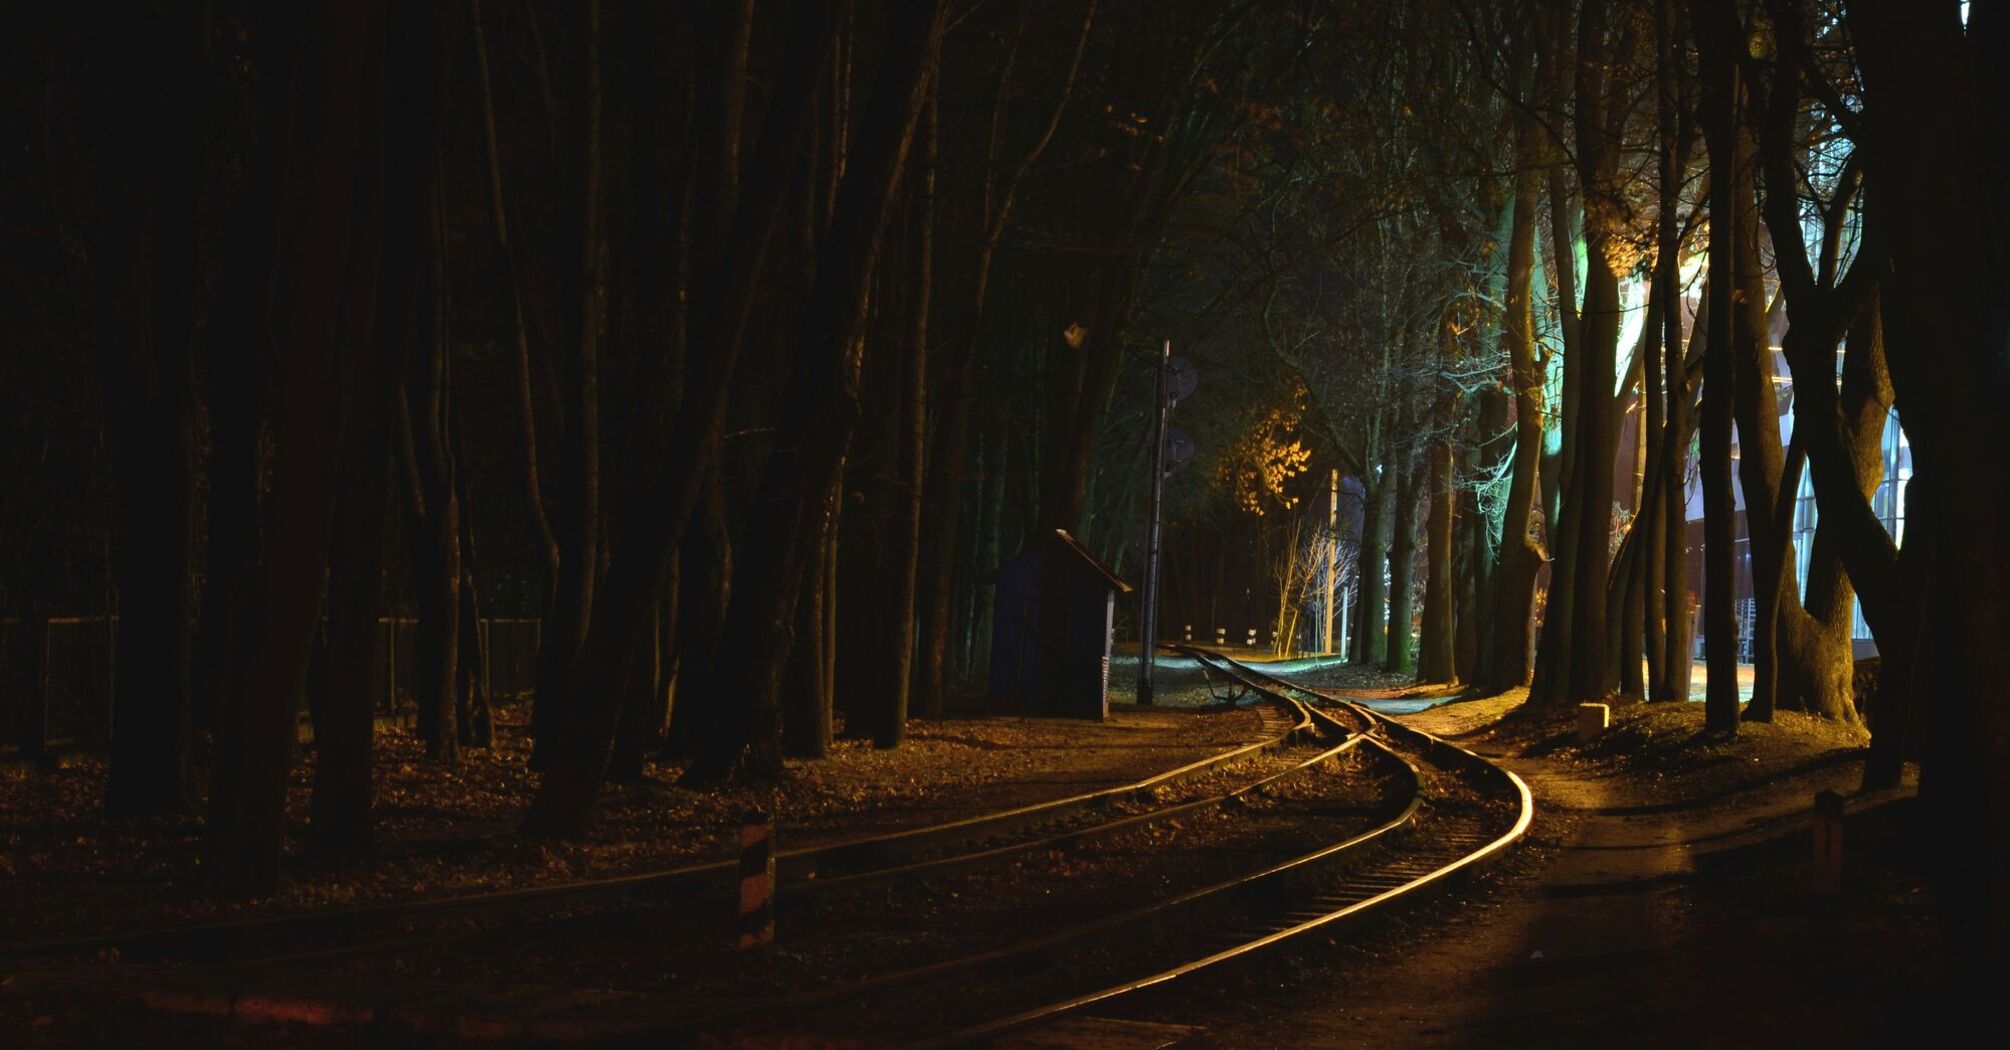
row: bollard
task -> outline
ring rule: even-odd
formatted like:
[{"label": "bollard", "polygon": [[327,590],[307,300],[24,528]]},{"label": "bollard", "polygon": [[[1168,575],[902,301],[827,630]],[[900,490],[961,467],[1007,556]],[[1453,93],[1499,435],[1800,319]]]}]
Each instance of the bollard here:
[{"label": "bollard", "polygon": [[1247,647],[1252,649],[1256,647],[1257,637],[1257,629],[1252,627],[1247,630]]},{"label": "bollard", "polygon": [[1832,902],[1841,894],[1842,844],[1844,801],[1842,796],[1831,790],[1825,790],[1814,795],[1813,825],[1814,837],[1814,857],[1812,884],[1815,893]]},{"label": "bollard", "polygon": [[1183,641],[1190,643],[1192,640],[1192,626],[1189,624],[1184,626],[1183,633]]},{"label": "bollard", "polygon": [[1215,632],[1216,634],[1216,642],[1217,646],[1225,646],[1225,639],[1226,633],[1225,628],[1217,627]]},{"label": "bollard", "polygon": [[1610,709],[1608,705],[1601,703],[1580,703],[1577,708],[1577,737],[1580,742],[1587,742],[1599,735],[1609,726]]},{"label": "bollard", "polygon": [[775,851],[772,819],[766,812],[749,811],[743,818],[740,836],[739,950],[766,949],[774,938],[774,921]]}]

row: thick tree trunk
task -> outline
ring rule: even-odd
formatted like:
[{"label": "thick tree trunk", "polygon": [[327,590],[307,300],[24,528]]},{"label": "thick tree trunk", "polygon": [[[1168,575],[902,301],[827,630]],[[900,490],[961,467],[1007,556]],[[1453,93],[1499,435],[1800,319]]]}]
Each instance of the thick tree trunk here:
[{"label": "thick tree trunk", "polygon": [[1735,506],[1732,491],[1730,444],[1736,389],[1734,303],[1743,294],[1736,277],[1737,180],[1731,177],[1743,161],[1735,115],[1741,73],[1730,51],[1744,40],[1729,0],[1695,0],[1692,9],[1702,61],[1702,124],[1713,174],[1708,198],[1712,222],[1708,266],[1708,313],[1701,410],[1700,471],[1705,512],[1704,545],[1705,570],[1704,623],[1707,667],[1706,728],[1720,732],[1735,732],[1739,719],[1735,562]]},{"label": "thick tree trunk", "polygon": [[1614,400],[1612,384],[1620,316],[1617,277],[1606,261],[1613,236],[1603,222],[1587,221],[1587,240],[1592,261],[1586,274],[1582,350],[1585,355],[1581,391],[1583,402],[1577,432],[1580,448],[1575,460],[1576,500],[1580,507],[1573,582],[1570,697],[1596,700],[1608,693],[1605,606],[1611,558],[1614,445],[1611,439]]},{"label": "thick tree trunk", "polygon": [[899,399],[899,475],[888,537],[891,544],[887,561],[895,575],[889,596],[888,637],[883,640],[884,677],[890,691],[887,714],[875,733],[875,746],[892,747],[902,742],[909,713],[915,635],[925,471],[928,343],[934,261],[935,193],[939,131],[939,103],[931,99],[923,126],[921,165],[913,206],[916,246],[912,292],[913,328],[903,363]]},{"label": "thick tree trunk", "polygon": [[[344,421],[368,369],[338,367],[337,345],[364,345],[372,328],[380,222],[402,215],[425,184],[406,170],[388,174],[383,215],[372,214],[357,197],[365,115],[372,111],[377,90],[365,73],[377,64],[369,43],[382,11],[371,4],[329,9],[327,20],[304,34],[322,90],[315,93],[317,135],[298,169],[306,176],[300,225],[290,238],[289,322],[279,343],[277,424],[268,566],[261,604],[260,638],[245,673],[238,738],[216,761],[234,791],[211,799],[210,871],[218,889],[237,896],[268,896],[276,890],[284,823],[284,801],[296,731],[295,706],[318,621],[330,543],[331,515]],[[425,101],[439,96],[431,75],[437,56],[437,26],[422,16],[408,20],[411,32],[398,38],[392,93],[420,101],[392,111],[391,143],[428,142],[432,111]],[[400,232],[422,228],[412,215]],[[429,147],[405,157],[429,157]]]},{"label": "thick tree trunk", "polygon": [[825,496],[827,531],[818,535],[815,554],[806,566],[802,597],[798,603],[797,644],[792,647],[784,682],[784,752],[790,756],[806,758],[824,758],[834,742],[836,668],[832,664],[835,622],[830,612],[835,605],[836,563],[840,550],[832,533],[841,524],[837,502],[841,484]]},{"label": "thick tree trunk", "polygon": [[1888,336],[1897,348],[1891,359],[1898,409],[1910,438],[1926,527],[1935,553],[1932,585],[1923,602],[1935,619],[1919,664],[1932,668],[1933,709],[1922,763],[1920,796],[1928,815],[1927,841],[1939,844],[1935,859],[1939,896],[1962,937],[1998,961],[2010,952],[2010,705],[2002,701],[2010,667],[2010,551],[2001,540],[2003,522],[2010,519],[2010,439],[2002,407],[2010,398],[2003,348],[2010,345],[2010,312],[2002,307],[2010,270],[2000,246],[2010,239],[2010,210],[2001,191],[2010,162],[2000,124],[2010,93],[2003,69],[2010,50],[2010,22],[2000,4],[1976,4],[1965,28],[1950,5],[1855,5],[1847,12],[1863,72],[1870,175],[1890,243],[1892,267],[1879,293]]},{"label": "thick tree trunk", "polygon": [[[1655,293],[1662,304],[1659,358],[1645,362],[1656,378],[1647,378],[1651,429],[1659,419],[1658,463],[1660,494],[1651,511],[1659,515],[1655,546],[1660,560],[1648,600],[1660,599],[1660,608],[1646,611],[1650,624],[1659,624],[1658,671],[1650,672],[1649,701],[1688,700],[1692,666],[1691,639],[1693,621],[1687,583],[1686,548],[1686,477],[1693,392],[1687,380],[1679,267],[1678,188],[1686,172],[1694,135],[1687,110],[1682,108],[1676,78],[1688,42],[1677,22],[1676,0],[1657,0],[1655,15],[1657,58],[1655,67],[1659,145],[1659,199],[1657,211]],[[1656,658],[1650,636],[1650,662]]]},{"label": "thick tree trunk", "polygon": [[1535,265],[1535,232],[1540,200],[1540,172],[1535,163],[1539,131],[1532,116],[1523,113],[1516,117],[1515,153],[1517,166],[1507,253],[1503,330],[1514,402],[1515,430],[1509,491],[1503,519],[1491,635],[1485,641],[1490,653],[1484,663],[1489,672],[1480,683],[1486,691],[1497,692],[1529,684],[1533,667],[1535,581],[1545,554],[1531,536],[1536,501],[1539,495],[1543,432],[1543,379],[1535,360],[1532,287]]},{"label": "thick tree trunk", "polygon": [[615,782],[635,782],[643,778],[646,756],[660,747],[663,728],[660,683],[663,666],[663,654],[660,647],[662,606],[660,602],[649,611],[648,636],[639,646],[626,673],[622,707],[606,778]]},{"label": "thick tree trunk", "polygon": [[1389,510],[1395,499],[1395,482],[1393,468],[1385,459],[1381,478],[1369,486],[1364,505],[1364,528],[1357,564],[1360,573],[1359,592],[1360,611],[1357,615],[1357,638],[1351,662],[1358,665],[1380,665],[1388,659],[1389,649],[1387,578],[1387,563]]},{"label": "thick tree trunk", "polygon": [[392,423],[399,411],[411,289],[410,272],[402,266],[387,266],[378,298],[366,400],[344,449],[337,484],[328,577],[327,624],[328,686],[326,702],[314,713],[315,767],[310,816],[310,848],[318,861],[339,868],[366,862],[374,853],[373,766],[375,677],[382,626],[385,546],[390,513]]},{"label": "thick tree trunk", "polygon": [[487,749],[494,744],[494,729],[487,635],[481,629],[481,603],[477,587],[478,576],[475,553],[474,513],[468,487],[468,473],[460,403],[457,399],[449,407],[450,447],[455,493],[459,508],[459,548],[460,554],[458,679],[455,692],[455,723],[462,746]]},{"label": "thick tree trunk", "polygon": [[[513,332],[514,394],[517,419],[517,463],[521,476],[521,491],[537,559],[544,574],[541,613],[547,615],[555,606],[560,569],[559,545],[544,507],[540,472],[532,366],[522,295],[522,265],[511,237],[492,95],[489,58],[482,16],[482,0],[469,0],[470,22],[482,109],[490,210],[500,261],[500,270]],[[533,701],[532,738],[541,740],[553,701],[544,690],[545,681],[540,672]],[[541,644],[537,668],[543,668],[543,653]]]},{"label": "thick tree trunk", "polygon": [[[249,159],[244,192],[229,217],[219,279],[206,333],[211,363],[209,398],[208,516],[203,597],[197,627],[191,673],[191,713],[195,726],[217,730],[220,710],[233,710],[245,648],[252,636],[260,537],[260,439],[271,360],[272,289],[269,270],[277,232],[285,93],[272,84],[257,92],[257,146]],[[269,24],[252,28],[257,43],[253,61],[262,66],[283,61],[284,34]]]},{"label": "thick tree trunk", "polygon": [[[92,119],[113,132],[104,160],[106,213],[97,282],[108,323],[98,342],[98,356],[117,484],[117,630],[107,811],[113,815],[143,815],[181,810],[189,804],[190,615],[192,611],[193,459],[192,345],[195,334],[196,217],[201,136],[196,125],[205,25],[198,12],[186,9],[159,18],[111,19],[103,26],[106,68],[123,70],[125,77],[105,79]],[[122,88],[136,79],[147,87],[135,96]]]},{"label": "thick tree trunk", "polygon": [[[1695,333],[1686,352],[1675,349],[1682,346],[1680,310],[1664,311],[1668,401],[1667,426],[1669,435],[1664,441],[1664,490],[1669,496],[1661,505],[1667,537],[1663,571],[1666,630],[1665,680],[1652,700],[1690,700],[1694,665],[1694,634],[1698,602],[1688,587],[1687,460],[1697,414],[1695,381],[1688,364],[1708,342],[1701,331]],[[1706,318],[1710,308],[1707,283],[1698,302],[1698,318]],[[1672,284],[1673,275],[1663,278]]]},{"label": "thick tree trunk", "polygon": [[[1559,428],[1562,439],[1555,470],[1557,493],[1553,513],[1546,514],[1546,537],[1552,559],[1530,692],[1531,702],[1559,704],[1573,702],[1570,678],[1576,616],[1579,533],[1584,514],[1575,479],[1582,456],[1582,425],[1585,373],[1582,327],[1576,305],[1575,234],[1568,219],[1572,205],[1563,164],[1553,162],[1547,174],[1552,246],[1549,256],[1554,270],[1558,318],[1564,341],[1562,391]],[[1546,486],[1551,473],[1545,466],[1542,477]]]},{"label": "thick tree trunk", "polygon": [[533,768],[547,768],[557,750],[573,746],[577,710],[556,705],[556,697],[563,695],[588,632],[601,565],[599,356],[607,293],[603,237],[601,16],[599,0],[585,0],[579,7],[582,57],[578,67],[573,119],[577,168],[573,183],[580,214],[567,316],[572,352],[566,359],[565,500],[558,531],[561,552],[554,600],[542,630],[533,730],[537,733],[532,759]]},{"label": "thick tree trunk", "polygon": [[1457,497],[1454,521],[1458,558],[1453,565],[1456,627],[1454,651],[1455,680],[1476,682],[1481,671],[1482,638],[1492,634],[1490,620],[1498,565],[1488,524],[1480,509],[1477,492],[1467,487]]},{"label": "thick tree trunk", "polygon": [[1415,516],[1421,470],[1412,451],[1405,450],[1392,455],[1388,471],[1396,477],[1392,532],[1393,539],[1388,556],[1389,577],[1388,650],[1383,668],[1391,673],[1408,674],[1415,670],[1413,623],[1414,603],[1413,579],[1416,557],[1416,527]]},{"label": "thick tree trunk", "polygon": [[1420,682],[1449,683],[1458,680],[1454,659],[1453,527],[1455,495],[1450,442],[1439,440],[1426,451],[1425,487],[1424,498],[1428,501],[1426,577],[1418,677]]},{"label": "thick tree trunk", "polygon": [[677,644],[682,702],[674,707],[661,756],[665,759],[686,759],[692,752],[694,741],[704,732],[700,725],[726,699],[719,694],[719,644],[733,587],[733,548],[725,510],[721,472],[716,466],[706,477],[704,500],[676,558],[680,576]]},{"label": "thick tree trunk", "polygon": [[[393,392],[384,392],[380,371],[366,433],[344,457],[338,484],[329,577],[327,643],[329,663],[327,701],[314,715],[315,765],[310,817],[310,845],[320,862],[340,867],[365,861],[374,850],[373,786],[374,688],[383,593],[383,564],[388,505],[388,410]],[[397,354],[379,350],[377,368],[396,362]],[[379,335],[379,347],[402,336]]]},{"label": "thick tree trunk", "polygon": [[449,313],[444,218],[437,195],[439,164],[436,154],[425,216],[424,267],[416,309],[415,352],[400,411],[402,455],[406,487],[405,522],[418,613],[414,657],[418,733],[430,757],[449,762],[458,760],[461,732],[455,719],[461,643],[462,512],[448,428],[451,385],[449,366]]}]

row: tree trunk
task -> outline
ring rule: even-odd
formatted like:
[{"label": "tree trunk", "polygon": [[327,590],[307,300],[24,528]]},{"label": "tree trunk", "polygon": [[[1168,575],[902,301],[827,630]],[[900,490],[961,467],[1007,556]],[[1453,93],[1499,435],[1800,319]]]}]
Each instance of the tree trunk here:
[{"label": "tree trunk", "polygon": [[1451,449],[1448,441],[1438,440],[1428,448],[1424,497],[1428,500],[1426,574],[1418,681],[1447,684],[1457,680],[1453,651],[1454,604],[1452,570],[1453,518],[1456,493],[1453,481]]},{"label": "tree trunk", "polygon": [[1389,605],[1385,670],[1391,673],[1408,674],[1416,669],[1413,642],[1413,576],[1416,558],[1415,540],[1416,528],[1415,518],[1419,469],[1413,453],[1406,449],[1392,454],[1387,471],[1396,477],[1392,532],[1393,540],[1388,557],[1389,575]]},{"label": "tree trunk", "polygon": [[[196,11],[184,10],[158,18],[115,20],[104,28],[105,66],[127,74],[104,82],[91,120],[113,131],[103,164],[106,208],[97,282],[108,323],[98,342],[98,359],[117,484],[117,646],[113,659],[112,732],[105,806],[111,816],[133,816],[179,811],[189,804],[190,615],[192,610],[193,453],[192,342],[195,335],[196,218],[201,137],[196,126],[205,22]],[[147,86],[135,96],[123,88],[135,80]]]},{"label": "tree trunk", "polygon": [[1674,0],[1657,0],[1655,17],[1657,56],[1655,69],[1659,134],[1659,201],[1657,211],[1655,293],[1663,304],[1659,362],[1650,357],[1645,367],[1666,382],[1647,378],[1650,414],[1661,408],[1660,466],[1660,497],[1652,509],[1659,517],[1655,547],[1659,553],[1658,586],[1650,586],[1649,601],[1659,596],[1661,607],[1647,612],[1649,622],[1660,624],[1659,672],[1650,674],[1649,701],[1688,700],[1692,667],[1691,636],[1693,626],[1686,567],[1686,478],[1693,392],[1687,380],[1679,269],[1675,263],[1680,247],[1676,210],[1679,200],[1677,189],[1686,171],[1694,136],[1675,81],[1687,43],[1678,26]]},{"label": "tree trunk", "polygon": [[[328,20],[303,36],[320,51],[311,66],[323,90],[314,93],[316,136],[298,168],[306,177],[299,226],[290,238],[289,315],[278,365],[277,436],[266,581],[261,600],[260,639],[245,673],[237,741],[216,763],[235,789],[212,799],[210,872],[219,890],[238,896],[269,896],[276,890],[284,823],[284,801],[296,731],[295,706],[319,615],[330,544],[331,515],[343,424],[367,368],[338,368],[337,345],[364,345],[372,328],[380,222],[404,216],[401,235],[424,229],[407,208],[423,209],[424,180],[403,169],[387,174],[383,214],[374,216],[357,197],[365,115],[372,111],[376,90],[364,73],[375,65],[370,42],[382,9],[358,5],[329,9]],[[393,96],[415,100],[392,110],[389,143],[429,142],[433,100],[438,99],[436,25],[423,14],[407,20],[412,32],[395,37]],[[387,153],[422,168],[431,148]]]},{"label": "tree trunk", "polygon": [[836,574],[833,570],[840,549],[833,535],[839,524],[837,500],[839,485],[825,497],[825,526],[818,538],[815,554],[806,567],[802,598],[798,604],[798,640],[791,653],[785,675],[783,748],[788,755],[804,758],[823,758],[833,744],[835,705],[831,636],[835,626],[829,612],[834,607]]},{"label": "tree trunk", "polygon": [[1380,665],[1389,658],[1389,645],[1387,580],[1385,570],[1387,563],[1389,509],[1395,498],[1395,480],[1393,466],[1385,458],[1381,478],[1369,486],[1364,505],[1364,528],[1357,564],[1360,575],[1360,611],[1357,616],[1358,637],[1351,663],[1359,665]]},{"label": "tree trunk", "polygon": [[1847,12],[1862,67],[1871,182],[1890,242],[1891,267],[1879,294],[1889,340],[1906,352],[1891,355],[1898,409],[1911,441],[1934,564],[1931,588],[1922,603],[1935,619],[1919,664],[1932,669],[1933,709],[1922,759],[1921,790],[1940,898],[1962,939],[1997,961],[2010,953],[2010,705],[2001,702],[2010,667],[2010,555],[2000,535],[2010,515],[2010,439],[2002,407],[2010,398],[2002,348],[2010,344],[2010,314],[2001,305],[2010,270],[1999,247],[2010,237],[2010,209],[2000,192],[2009,163],[1999,125],[2010,94],[2003,72],[2010,33],[2001,5],[1982,4],[1962,27],[1953,6],[1855,5]]},{"label": "tree trunk", "polygon": [[418,734],[430,757],[452,763],[458,759],[461,733],[455,718],[461,642],[462,513],[448,429],[451,384],[449,363],[450,311],[443,211],[437,198],[439,160],[435,153],[425,216],[424,261],[416,310],[415,352],[400,410],[402,455],[406,488],[405,519],[418,615],[414,656]]},{"label": "tree trunk", "polygon": [[660,747],[662,728],[659,682],[664,658],[660,648],[662,605],[660,601],[649,613],[649,635],[633,655],[625,676],[623,703],[606,779],[617,782],[634,782],[642,780],[646,756]]},{"label": "tree trunk", "polygon": [[733,549],[724,506],[722,470],[715,466],[708,474],[699,519],[687,533],[677,560],[680,575],[677,649],[682,702],[674,708],[661,755],[663,759],[685,759],[691,754],[694,741],[703,731],[699,726],[726,699],[720,695],[719,647],[726,611],[733,588]]},{"label": "tree trunk", "polygon": [[1574,233],[1569,222],[1570,198],[1563,164],[1553,162],[1547,175],[1553,244],[1550,254],[1555,270],[1559,321],[1564,338],[1560,432],[1563,437],[1556,467],[1558,493],[1555,505],[1557,513],[1546,516],[1546,535],[1553,560],[1541,623],[1541,635],[1531,683],[1530,701],[1560,705],[1573,701],[1570,679],[1575,628],[1580,527],[1584,516],[1584,500],[1577,495],[1578,464],[1583,458],[1582,423],[1586,366],[1575,295]]},{"label": "tree trunk", "polygon": [[[543,504],[529,339],[522,298],[522,265],[511,239],[491,87],[488,52],[482,17],[482,0],[469,0],[471,34],[475,52],[482,109],[491,219],[495,231],[502,280],[512,327],[515,372],[513,388],[516,403],[518,454],[526,519],[531,523],[535,554],[544,573],[541,611],[547,615],[555,606],[560,567],[559,546]],[[538,695],[533,699],[532,736],[541,739],[552,702],[541,674],[537,681]],[[538,668],[543,668],[543,646],[538,655]]]},{"label": "tree trunk", "polygon": [[602,224],[602,99],[600,0],[585,0],[578,9],[583,56],[579,66],[573,119],[578,167],[573,184],[581,217],[569,298],[572,351],[566,362],[566,391],[569,413],[565,429],[565,513],[560,516],[558,577],[554,603],[546,617],[539,657],[539,686],[533,716],[535,739],[532,768],[547,768],[557,750],[574,746],[577,711],[557,704],[588,634],[600,569],[600,487],[599,356],[607,293]]},{"label": "tree trunk", "polygon": [[399,410],[411,291],[410,272],[401,266],[386,267],[378,297],[366,407],[344,449],[337,487],[329,564],[327,613],[328,699],[314,715],[315,765],[310,817],[310,849],[319,862],[339,868],[365,863],[374,853],[373,766],[375,680],[384,605],[384,556],[390,509],[392,422]]},{"label": "tree trunk", "polygon": [[[888,534],[892,544],[888,563],[895,572],[887,622],[888,636],[882,641],[887,667],[883,677],[889,686],[888,713],[875,734],[876,747],[894,747],[903,740],[910,705],[925,476],[927,368],[934,252],[935,194],[939,132],[939,102],[931,98],[923,125],[921,164],[915,198],[916,270],[913,283],[913,329],[905,357],[899,401],[900,413],[898,500]],[[939,71],[932,75],[939,92]]]},{"label": "tree trunk", "polygon": [[473,507],[469,496],[467,459],[459,399],[454,401],[449,410],[455,495],[460,509],[459,524],[460,575],[458,680],[456,688],[455,721],[461,746],[488,749],[494,744],[494,730],[487,635],[481,629],[481,604],[477,587],[477,573]]},{"label": "tree trunk", "polygon": [[[1668,536],[1664,554],[1664,597],[1667,620],[1665,669],[1668,678],[1655,700],[1690,700],[1694,663],[1694,635],[1698,602],[1688,587],[1687,454],[1697,417],[1695,380],[1688,365],[1708,343],[1704,331],[1695,332],[1686,351],[1675,350],[1680,345],[1680,310],[1664,311],[1669,405],[1667,419],[1669,435],[1664,442],[1664,488],[1670,497],[1661,504]],[[1706,319],[1710,309],[1707,281],[1698,302],[1698,319]]]},{"label": "tree trunk", "polygon": [[1536,501],[1541,491],[1544,382],[1535,359],[1532,285],[1535,266],[1535,229],[1540,202],[1541,174],[1536,162],[1540,133],[1531,114],[1516,115],[1515,155],[1517,164],[1507,256],[1503,327],[1514,400],[1515,433],[1509,492],[1502,527],[1491,634],[1486,641],[1491,653],[1484,663],[1490,672],[1480,684],[1488,693],[1528,685],[1533,668],[1534,604],[1536,578],[1545,555],[1531,535]]},{"label": "tree trunk", "polygon": [[1707,668],[1706,727],[1713,731],[1735,733],[1739,719],[1735,562],[1735,507],[1732,486],[1730,448],[1733,410],[1736,396],[1733,303],[1741,294],[1736,278],[1736,180],[1730,177],[1742,161],[1734,109],[1741,76],[1729,49],[1740,46],[1743,38],[1729,0],[1696,0],[1692,7],[1702,61],[1702,123],[1713,173],[1708,201],[1712,223],[1708,264],[1708,317],[1701,407],[1700,470],[1705,513],[1704,542],[1705,573],[1704,622]]}]

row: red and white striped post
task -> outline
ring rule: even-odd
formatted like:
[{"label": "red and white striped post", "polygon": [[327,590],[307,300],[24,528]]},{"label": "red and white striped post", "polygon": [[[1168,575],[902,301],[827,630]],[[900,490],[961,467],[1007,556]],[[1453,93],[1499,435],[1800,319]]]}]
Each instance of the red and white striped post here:
[{"label": "red and white striped post", "polygon": [[740,851],[739,934],[737,946],[740,950],[766,949],[774,939],[774,895],[776,867],[772,818],[765,811],[749,811],[743,818],[740,835]]}]

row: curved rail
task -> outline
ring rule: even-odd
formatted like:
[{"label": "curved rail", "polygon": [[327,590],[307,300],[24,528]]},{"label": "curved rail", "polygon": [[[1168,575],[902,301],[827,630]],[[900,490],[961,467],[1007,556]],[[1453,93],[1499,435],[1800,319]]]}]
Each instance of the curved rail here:
[{"label": "curved rail", "polygon": [[[0,944],[0,958],[90,956],[115,947],[127,961],[179,957],[209,960],[304,943],[359,940],[369,934],[430,923],[539,914],[618,898],[669,895],[736,874],[737,861],[724,860],[632,874],[460,896],[315,909],[310,911],[95,934],[57,940]],[[1331,722],[1304,702],[1277,696],[1263,712],[1263,737],[1140,780],[1061,798],[953,820],[779,852],[777,873],[805,887],[841,889],[908,874],[1096,836],[1172,815],[1166,808],[1066,830],[1021,843],[993,846],[998,838],[1032,828],[1051,828],[1111,805],[1150,796],[1154,790],[1264,752],[1287,748]],[[931,851],[947,849],[976,840],[988,846],[972,854],[916,860]],[[1220,802],[1219,797],[1181,805],[1187,807]],[[825,872],[842,872],[838,877],[819,879]]]},{"label": "curved rail", "polygon": [[[781,1009],[800,1009],[924,982],[1015,959],[1037,955],[1143,923],[1159,920],[1180,909],[1236,891],[1249,890],[1316,863],[1379,840],[1412,824],[1423,804],[1416,768],[1397,759],[1404,766],[1410,790],[1403,804],[1390,817],[1344,840],[1260,869],[1084,923],[994,949],[772,999],[740,1003],[698,1015],[678,1027],[680,1034],[690,1034],[690,1025],[710,1025]],[[1329,725],[1344,736],[1339,743],[1297,764],[1221,795],[1126,819],[1124,825],[1150,823],[1209,806],[1216,806],[1297,774],[1321,767],[1369,742],[1384,754],[1393,754],[1360,730],[1351,730],[1328,714],[1315,712],[1315,721]]]},{"label": "curved rail", "polygon": [[[1512,772],[1460,747],[1354,704],[1323,697],[1214,653],[1180,646],[1184,652],[1229,673],[1258,690],[1284,700],[1297,692],[1350,711],[1445,766],[1459,766],[1495,781],[1514,806],[1513,820],[1483,832],[1456,828],[1430,844],[1398,854],[1365,872],[1346,875],[1331,891],[1307,897],[1268,929],[1237,931],[1214,951],[1136,978],[989,1020],[911,1044],[917,1046],[963,1045],[1048,1021],[1079,1008],[1174,980],[1358,916],[1409,897],[1497,857],[1525,834],[1533,818],[1533,801],[1526,784]],[[1369,737],[1369,743],[1402,761],[1420,781],[1421,775],[1413,763],[1388,744]],[[1350,845],[1341,844],[1300,861],[1330,857]],[[1414,801],[1404,821],[1415,818]]]}]

